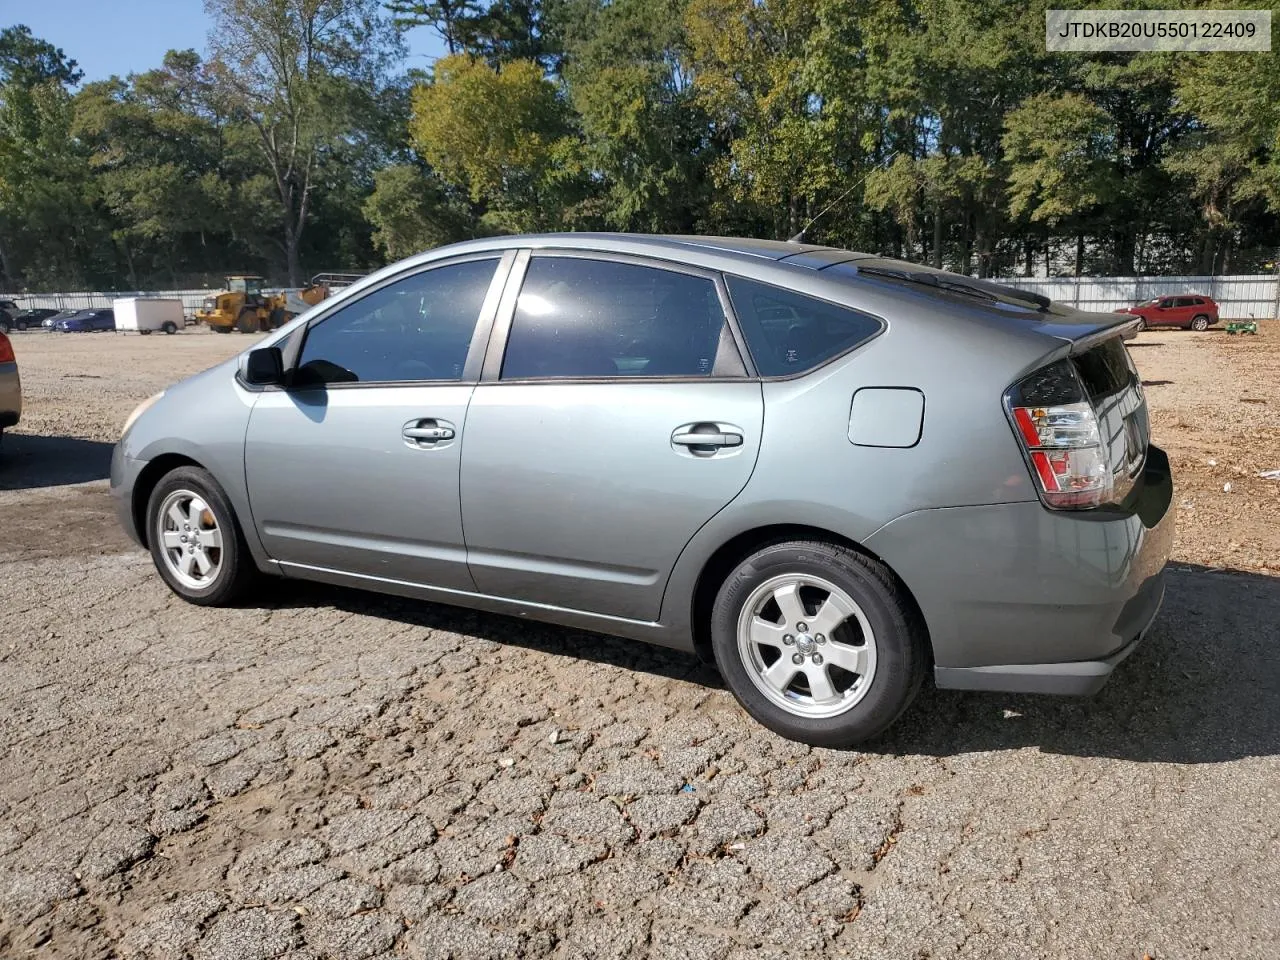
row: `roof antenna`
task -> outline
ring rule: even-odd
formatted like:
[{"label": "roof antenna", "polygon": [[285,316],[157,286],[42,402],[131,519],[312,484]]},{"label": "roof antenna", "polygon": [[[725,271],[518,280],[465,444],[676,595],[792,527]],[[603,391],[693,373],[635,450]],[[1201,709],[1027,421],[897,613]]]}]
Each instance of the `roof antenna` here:
[{"label": "roof antenna", "polygon": [[[835,200],[829,204],[813,217],[809,221],[800,231],[788,239],[788,243],[799,243],[803,241],[808,230],[829,211],[840,203],[854,190],[864,182],[867,176],[877,168],[870,170],[851,186]],[[884,167],[888,165],[899,152],[895,150],[888,155],[883,162]]]}]

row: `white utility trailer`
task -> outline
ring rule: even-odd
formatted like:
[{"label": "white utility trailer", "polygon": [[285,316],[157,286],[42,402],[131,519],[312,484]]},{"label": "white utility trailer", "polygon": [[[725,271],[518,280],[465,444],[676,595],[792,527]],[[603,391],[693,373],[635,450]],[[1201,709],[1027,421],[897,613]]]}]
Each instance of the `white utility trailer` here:
[{"label": "white utility trailer", "polygon": [[178,299],[134,297],[115,299],[113,305],[116,331],[135,331],[145,335],[157,330],[172,335],[184,326],[183,300]]}]

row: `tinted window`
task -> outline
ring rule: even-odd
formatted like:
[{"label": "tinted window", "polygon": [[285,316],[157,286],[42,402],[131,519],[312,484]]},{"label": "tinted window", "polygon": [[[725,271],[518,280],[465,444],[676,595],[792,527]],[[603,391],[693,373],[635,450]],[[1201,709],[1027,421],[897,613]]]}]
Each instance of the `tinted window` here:
[{"label": "tinted window", "polygon": [[1187,307],[1195,305],[1196,301],[1192,298],[1184,297],[1177,299],[1176,304],[1179,307]]},{"label": "tinted window", "polygon": [[788,375],[808,370],[874,336],[882,327],[879,319],[863,313],[776,287],[737,277],[726,277],[732,302],[748,346],[760,374],[764,376]]},{"label": "tinted window", "polygon": [[393,382],[460,379],[480,310],[498,261],[494,259],[443,266],[412,275],[359,298],[308,330],[294,379],[297,385],[346,382]]},{"label": "tinted window", "polygon": [[713,281],[657,268],[582,258],[535,257],[530,263],[515,312],[502,369],[503,379],[564,377],[703,376],[712,374],[725,319]]}]

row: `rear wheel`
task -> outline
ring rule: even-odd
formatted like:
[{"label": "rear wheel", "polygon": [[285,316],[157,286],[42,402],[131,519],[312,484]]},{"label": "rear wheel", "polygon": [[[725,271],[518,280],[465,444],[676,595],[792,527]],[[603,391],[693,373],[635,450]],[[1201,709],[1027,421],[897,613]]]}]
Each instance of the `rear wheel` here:
[{"label": "rear wheel", "polygon": [[199,467],[181,467],[164,476],[152,491],[147,507],[148,541],[157,570],[174,593],[191,603],[208,606],[230,605],[244,595],[253,579],[252,562],[231,505],[222,489],[208,472]]},{"label": "rear wheel", "polygon": [[145,335],[150,335],[152,331],[148,329],[139,330],[140,335],[147,336]]},{"label": "rear wheel", "polygon": [[25,331],[29,328],[26,320],[21,319],[16,321],[16,329],[19,331]]},{"label": "rear wheel", "polygon": [[160,329],[167,335],[171,335],[177,332],[177,327],[175,323],[171,321],[165,321]]},{"label": "rear wheel", "polygon": [[1202,332],[1208,328],[1211,319],[1206,315],[1198,315],[1191,321],[1190,328],[1198,332]]},{"label": "rear wheel", "polygon": [[751,716],[781,736],[818,746],[841,747],[867,739],[885,730],[907,707],[923,682],[927,663],[925,635],[910,601],[888,570],[875,560],[842,546],[814,541],[791,541],[768,546],[743,561],[722,584],[713,607],[711,629],[715,658],[728,687]]}]

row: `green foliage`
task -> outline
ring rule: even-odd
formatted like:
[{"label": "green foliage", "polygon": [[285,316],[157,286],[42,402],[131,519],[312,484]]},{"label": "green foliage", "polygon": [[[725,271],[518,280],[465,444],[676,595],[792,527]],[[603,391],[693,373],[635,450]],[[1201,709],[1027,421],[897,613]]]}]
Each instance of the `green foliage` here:
[{"label": "green foliage", "polygon": [[471,214],[466,205],[456,198],[450,197],[444,187],[428,172],[415,165],[404,164],[386,168],[375,174],[375,188],[363,205],[363,214],[374,228],[373,241],[388,260],[397,260],[422,250],[464,238],[469,233]]}]

